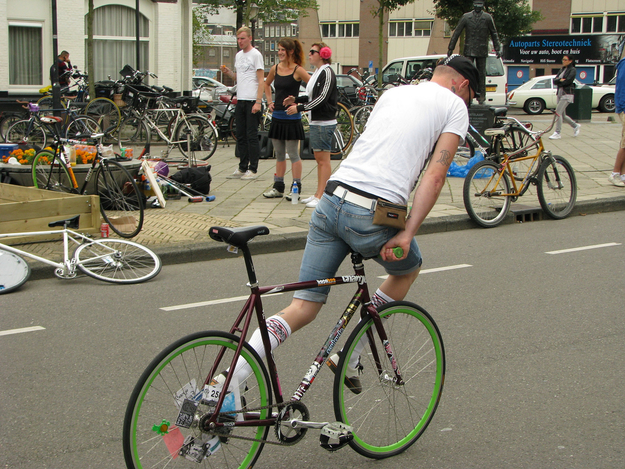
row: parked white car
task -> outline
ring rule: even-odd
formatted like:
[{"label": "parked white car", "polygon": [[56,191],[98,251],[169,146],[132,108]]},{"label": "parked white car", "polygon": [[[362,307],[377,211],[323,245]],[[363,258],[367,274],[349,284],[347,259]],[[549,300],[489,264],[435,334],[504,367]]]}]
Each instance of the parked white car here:
[{"label": "parked white car", "polygon": [[[546,109],[555,109],[557,104],[557,88],[553,82],[555,75],[535,77],[514,90],[508,93],[507,100],[508,98],[507,106],[515,108],[521,108],[528,114],[540,114]],[[615,87],[611,85],[605,85],[601,86],[590,86],[592,89],[592,108],[596,108],[602,112],[614,112],[615,106],[615,102],[614,97]],[[578,88],[585,85],[576,80],[575,83]]]},{"label": "parked white car", "polygon": [[201,100],[208,102],[219,99],[219,95],[227,93],[228,89],[227,86],[212,78],[200,76],[192,76],[193,89],[192,96],[198,96],[199,94]]}]

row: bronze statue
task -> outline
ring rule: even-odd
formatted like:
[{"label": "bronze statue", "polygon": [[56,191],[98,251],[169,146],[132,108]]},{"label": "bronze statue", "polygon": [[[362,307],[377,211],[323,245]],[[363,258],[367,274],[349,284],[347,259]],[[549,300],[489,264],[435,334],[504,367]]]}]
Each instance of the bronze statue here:
[{"label": "bronze statue", "polygon": [[458,39],[462,31],[466,29],[464,50],[463,55],[473,60],[479,73],[479,90],[480,96],[477,101],[481,104],[485,101],[485,76],[486,60],[489,52],[488,43],[489,35],[492,40],[496,55],[500,58],[500,43],[493,19],[491,15],[483,11],[484,2],[481,0],[475,0],[473,4],[474,8],[472,12],[465,13],[460,20],[451,38],[448,48],[448,56],[452,54]]}]

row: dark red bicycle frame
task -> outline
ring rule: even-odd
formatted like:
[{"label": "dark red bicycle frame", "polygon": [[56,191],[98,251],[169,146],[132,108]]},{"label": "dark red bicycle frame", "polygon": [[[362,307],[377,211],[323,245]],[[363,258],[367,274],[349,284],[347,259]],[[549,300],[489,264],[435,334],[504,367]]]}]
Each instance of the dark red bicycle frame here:
[{"label": "dark red bicycle frame", "polygon": [[[372,305],[364,271],[363,259],[360,254],[352,253],[352,259],[355,275],[284,284],[264,287],[258,285],[249,247],[242,248],[250,283],[251,293],[229,332],[234,335],[239,334],[240,340],[229,369],[233,370],[239,357],[255,310],[261,333],[274,396],[278,404],[282,404],[284,400],[276,366],[272,353],[261,299],[262,295],[315,288],[321,286],[331,286],[358,283],[358,289],[325,342],[291,399],[293,401],[300,401],[315,379],[323,364],[338,341],[352,317],[360,306],[362,319],[368,315],[373,319],[376,330],[382,342],[395,374],[395,382],[400,386],[403,382],[395,358],[378,312]],[[236,421],[233,426],[267,426],[276,424],[276,417],[264,419]],[[373,338],[372,330],[368,329],[367,334],[379,376],[382,372],[382,363]],[[204,383],[205,387],[218,372],[225,350],[222,349]],[[220,413],[216,411],[206,424],[218,428],[225,425],[216,421]],[[226,393],[221,393],[215,408],[220,410]],[[229,373],[223,385],[223,389],[227,389],[233,376]]]}]

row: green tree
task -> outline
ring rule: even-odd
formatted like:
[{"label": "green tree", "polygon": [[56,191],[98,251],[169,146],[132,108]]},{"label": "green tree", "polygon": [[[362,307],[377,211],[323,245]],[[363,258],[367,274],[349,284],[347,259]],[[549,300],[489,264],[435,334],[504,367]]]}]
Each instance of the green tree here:
[{"label": "green tree", "polygon": [[[484,6],[485,11],[491,14],[495,23],[496,28],[502,44],[507,44],[508,40],[513,37],[526,35],[531,32],[535,23],[543,18],[539,11],[532,11],[530,6],[528,0],[486,0]],[[473,10],[473,0],[434,0],[435,12],[437,17],[441,18],[446,20],[453,31],[463,14]]]},{"label": "green tree", "polygon": [[193,67],[196,68],[203,53],[203,45],[209,42],[211,36],[207,26],[203,23],[201,14],[194,8],[192,11],[192,17],[193,31],[192,38],[193,46],[192,59]]},{"label": "green tree", "polygon": [[415,0],[378,0],[377,7],[373,8],[371,12],[372,16],[378,18],[378,42],[379,46],[378,61],[378,87],[382,87],[382,71],[384,64],[384,37],[385,15],[399,8],[408,4],[414,3]]},{"label": "green tree", "polygon": [[255,19],[267,22],[288,22],[297,20],[300,17],[307,16],[306,10],[310,8],[317,9],[318,7],[316,0],[196,0],[196,3],[204,5],[204,8],[207,14],[216,14],[220,8],[226,8],[235,10],[237,15],[236,26],[237,29],[244,25],[250,25],[250,15],[251,5],[254,4],[258,6],[258,15]]}]

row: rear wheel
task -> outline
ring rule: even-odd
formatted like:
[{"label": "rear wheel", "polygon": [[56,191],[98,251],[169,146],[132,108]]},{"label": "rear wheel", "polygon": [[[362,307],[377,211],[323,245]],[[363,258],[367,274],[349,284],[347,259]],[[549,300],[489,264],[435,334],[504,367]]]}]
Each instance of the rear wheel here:
[{"label": "rear wheel", "polygon": [[331,155],[343,155],[351,145],[354,135],[354,122],[350,113],[346,106],[341,103],[337,103],[337,109],[336,116],[337,124],[332,144]]},{"label": "rear wheel", "polygon": [[[216,150],[217,146],[217,132],[208,119],[201,116],[196,115],[194,116],[188,116],[180,122],[174,133],[174,141],[178,142],[177,144],[181,152],[188,157],[190,153],[194,154],[196,158],[206,160],[210,158]],[[188,148],[190,139],[191,149]]]},{"label": "rear wheel", "polygon": [[524,111],[528,114],[535,115],[540,114],[544,111],[545,107],[545,103],[542,99],[538,98],[530,98],[525,102],[524,107]]},{"label": "rear wheel", "polygon": [[511,186],[507,174],[500,171],[499,165],[490,161],[482,161],[471,168],[466,176],[463,189],[463,198],[465,207],[470,218],[483,227],[493,227],[499,225],[505,218],[510,208],[511,202],[510,191]]},{"label": "rear wheel", "polygon": [[91,135],[101,133],[101,128],[96,120],[88,116],[80,116],[73,119],[69,124],[66,130],[65,137],[69,139],[75,139],[90,140]]},{"label": "rear wheel", "polygon": [[36,122],[32,119],[18,120],[7,130],[6,141],[11,143],[31,145],[36,150],[41,150],[46,147],[47,140],[46,133],[41,125]]},{"label": "rear wheel", "polygon": [[[203,392],[205,383],[215,375],[231,365],[240,338],[224,332],[207,331],[193,334],[181,339],[161,352],[146,369],[133,390],[126,411],[123,429],[123,447],[127,468],[168,468],[172,466],[186,468],[204,467],[227,468],[245,468],[252,467],[260,454],[269,430],[269,426],[243,426],[217,427],[215,432],[211,433],[200,428],[200,423],[209,419],[213,414],[212,400]],[[241,351],[241,358],[252,371],[243,383],[231,383],[234,410],[258,409],[219,416],[217,422],[231,421],[240,422],[269,418],[270,410],[266,408],[272,404],[270,385],[266,369],[256,352],[245,342]],[[192,443],[198,450],[197,462],[189,460],[190,454],[178,455],[184,443]],[[204,444],[209,443],[215,451],[207,456]],[[195,423],[186,426],[183,417],[192,417]],[[180,413],[183,406],[186,413]]]},{"label": "rear wheel", "polygon": [[141,283],[154,277],[160,272],[162,264],[159,257],[149,249],[132,241],[108,238],[89,243],[82,244],[77,248],[74,255],[78,268],[86,274],[96,279],[112,283],[127,284]]},{"label": "rear wheel", "polygon": [[135,156],[139,156],[150,141],[150,132],[143,120],[133,115],[130,115],[122,120],[117,132],[117,138],[120,148],[131,148]]},{"label": "rear wheel", "polygon": [[[445,373],[445,359],[443,342],[437,326],[429,314],[416,304],[405,302],[393,302],[382,307],[379,313],[403,382],[398,385],[395,374],[386,353],[386,344],[381,341],[371,318],[362,319],[344,346],[334,382],[334,406],[336,419],[352,427],[354,439],[348,444],[355,450],[366,457],[381,459],[401,453],[413,444],[423,433],[432,419],[441,397]],[[353,393],[344,383],[350,376],[348,369],[349,362],[361,372],[359,376],[361,391],[357,394]],[[370,340],[374,341],[380,363],[376,363],[376,356],[372,351]]]},{"label": "rear wheel", "polygon": [[96,177],[96,191],[100,198],[100,210],[103,217],[115,233],[125,238],[131,238],[137,235],[141,230],[144,218],[144,209],[143,196],[130,173],[119,163],[112,160],[102,159]]},{"label": "rear wheel", "polygon": [[84,114],[96,120],[98,123],[102,131],[106,133],[112,133],[118,128],[121,122],[121,112],[118,106],[110,99],[101,97],[91,100],[84,109]]},{"label": "rear wheel", "polygon": [[553,219],[562,219],[569,215],[575,205],[577,193],[576,180],[573,168],[562,156],[554,156],[551,158],[546,158],[539,171],[538,176],[537,192],[540,204],[543,210]]}]

